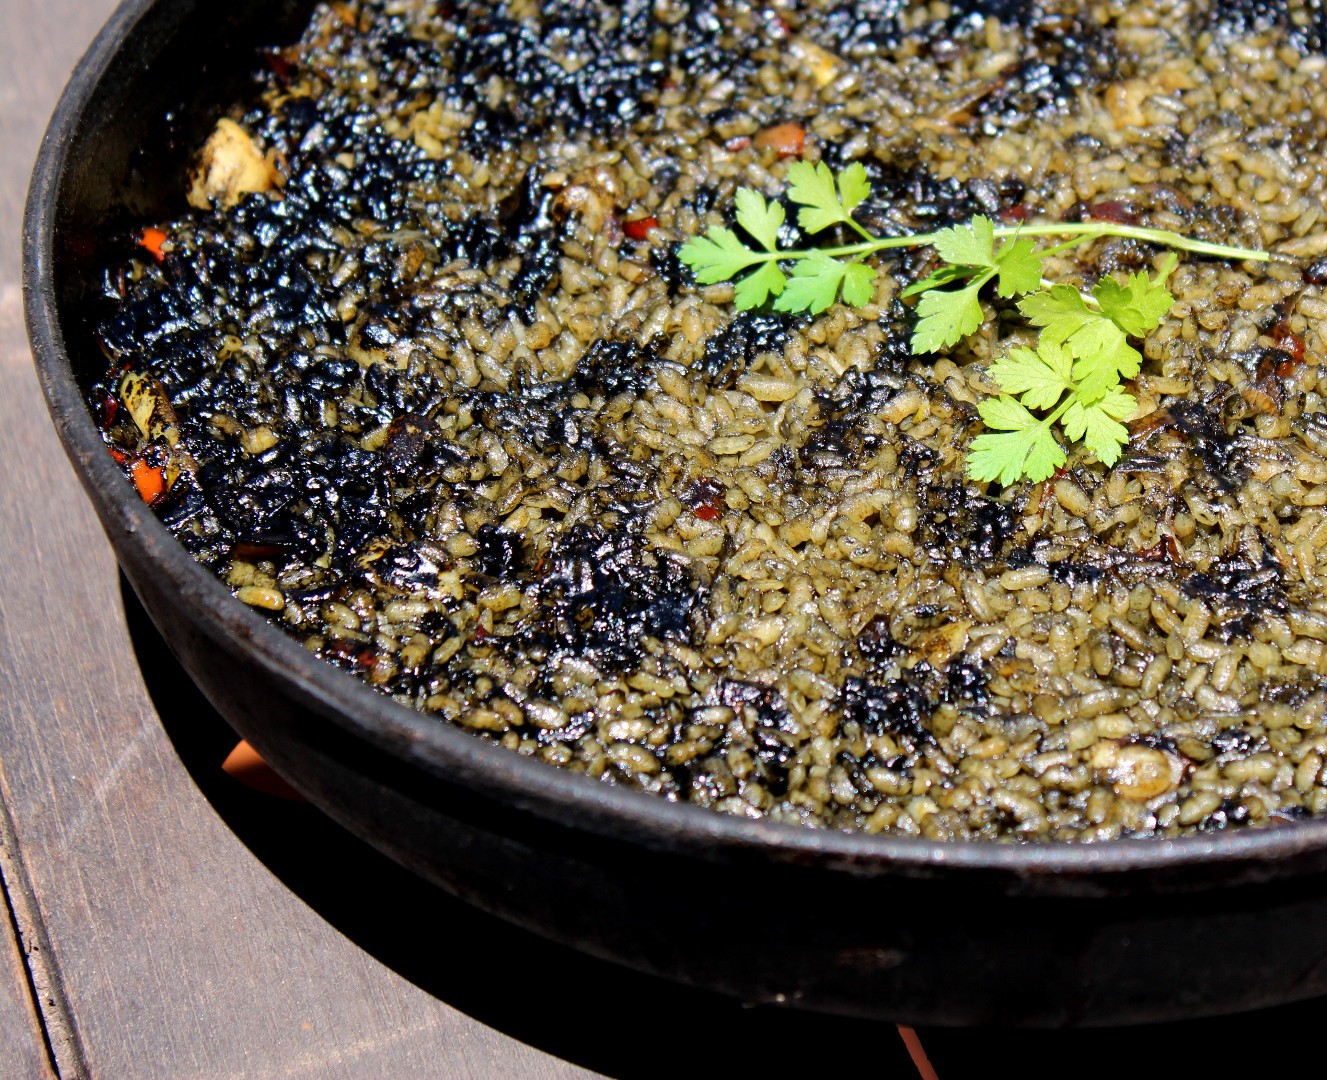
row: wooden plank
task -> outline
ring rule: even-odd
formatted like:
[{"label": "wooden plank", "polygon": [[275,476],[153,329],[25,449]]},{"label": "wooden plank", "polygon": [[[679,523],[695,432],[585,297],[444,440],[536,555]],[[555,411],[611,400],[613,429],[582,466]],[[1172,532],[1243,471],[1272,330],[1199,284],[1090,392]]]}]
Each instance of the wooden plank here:
[{"label": "wooden plank", "polygon": [[24,969],[22,975],[28,991],[28,1000],[37,1034],[51,1069],[57,1069],[57,1061],[66,1063],[65,1075],[83,1075],[81,1053],[74,1035],[66,1000],[51,963],[50,944],[32,892],[30,880],[22,864],[12,817],[9,812],[3,768],[0,759],[0,876],[8,916]]},{"label": "wooden plank", "polygon": [[[0,873],[0,1059],[7,1075],[36,1080],[54,1080],[55,1075],[34,1001],[9,905],[6,901],[4,873]],[[8,860],[5,842],[0,838],[0,871]]]}]

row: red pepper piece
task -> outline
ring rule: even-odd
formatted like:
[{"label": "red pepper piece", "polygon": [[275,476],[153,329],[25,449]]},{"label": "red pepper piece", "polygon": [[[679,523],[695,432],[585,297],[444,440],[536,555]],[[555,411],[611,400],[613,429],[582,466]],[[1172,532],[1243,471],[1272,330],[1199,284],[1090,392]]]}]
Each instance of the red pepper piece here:
[{"label": "red pepper piece", "polygon": [[784,123],[767,128],[758,133],[753,141],[756,147],[762,149],[774,149],[780,157],[800,157],[804,151],[806,140],[806,131],[801,125],[794,123]]},{"label": "red pepper piece", "polygon": [[240,741],[222,763],[222,770],[228,775],[249,787],[264,793],[293,801],[305,802],[305,798],[273,770],[247,741]]},{"label": "red pepper piece", "polygon": [[726,491],[723,484],[711,477],[702,477],[695,484],[690,496],[693,508],[692,512],[703,521],[714,521],[720,517],[725,506],[724,498]]},{"label": "red pepper piece", "polygon": [[1158,562],[1164,561],[1174,563],[1182,562],[1182,555],[1176,540],[1171,534],[1163,534],[1154,545],[1141,549],[1136,553],[1139,558],[1147,561]]},{"label": "red pepper piece", "polygon": [[651,229],[658,228],[659,224],[657,218],[651,216],[625,221],[622,226],[623,231],[628,238],[637,241],[644,241],[648,239],[648,235]]},{"label": "red pepper piece", "polygon": [[167,486],[164,469],[152,465],[141,458],[135,458],[130,465],[131,476],[140,496],[149,506],[155,505],[166,494]]},{"label": "red pepper piece", "polygon": [[103,431],[108,430],[114,422],[119,410],[119,403],[117,397],[110,393],[104,393],[101,398],[101,410],[100,425]]},{"label": "red pepper piece", "polygon": [[1278,376],[1284,378],[1290,375],[1304,360],[1305,346],[1303,338],[1291,330],[1285,319],[1276,322],[1273,332],[1276,348],[1286,355],[1288,360],[1279,362],[1274,370]]},{"label": "red pepper piece", "polygon": [[265,53],[264,58],[269,68],[280,83],[285,84],[290,83],[293,73],[293,64],[285,51],[280,49],[270,49]]},{"label": "red pepper piece", "polygon": [[149,252],[158,263],[163,262],[165,257],[163,246],[169,235],[164,231],[155,227],[147,227],[141,233],[138,240],[139,245]]}]

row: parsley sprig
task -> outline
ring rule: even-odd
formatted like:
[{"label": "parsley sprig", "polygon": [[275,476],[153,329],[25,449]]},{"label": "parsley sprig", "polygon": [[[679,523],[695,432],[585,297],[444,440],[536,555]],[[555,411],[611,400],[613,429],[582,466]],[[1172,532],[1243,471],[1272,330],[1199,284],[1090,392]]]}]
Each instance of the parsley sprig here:
[{"label": "parsley sprig", "polygon": [[[1081,442],[1107,466],[1115,464],[1129,435],[1123,423],[1135,414],[1138,402],[1120,386],[1139,373],[1142,356],[1129,342],[1154,329],[1175,303],[1165,284],[1178,262],[1172,249],[1153,276],[1137,272],[1123,284],[1106,275],[1086,295],[1071,285],[1044,280],[1046,258],[1106,236],[1132,238],[1186,252],[1233,260],[1268,261],[1267,252],[1201,241],[1165,230],[1106,222],[1050,223],[997,226],[985,216],[930,233],[877,238],[854,219],[853,212],[870,196],[870,182],[861,163],[852,163],[836,176],[825,164],[799,161],[789,166],[787,199],[798,207],[797,222],[811,236],[835,227],[855,233],[862,240],[824,248],[780,249],[778,236],[787,219],[784,205],[746,187],[736,195],[736,224],[756,245],[751,247],[735,230],[717,226],[685,243],[678,254],[702,285],[734,281],[734,307],[744,310],[771,304],[776,310],[819,314],[838,300],[859,308],[874,300],[876,271],[864,260],[888,249],[933,246],[943,265],[904,290],[902,296],[919,296],[911,347],[915,355],[951,348],[982,326],[981,290],[993,280],[999,297],[1018,300],[1019,311],[1040,332],[1036,349],[1012,348],[988,369],[1001,393],[977,406],[987,431],[973,440],[967,462],[968,476],[979,481],[1045,480],[1067,461],[1066,451],[1053,432],[1057,423],[1067,439]],[[1037,249],[1036,237],[1065,237],[1054,247]]]}]

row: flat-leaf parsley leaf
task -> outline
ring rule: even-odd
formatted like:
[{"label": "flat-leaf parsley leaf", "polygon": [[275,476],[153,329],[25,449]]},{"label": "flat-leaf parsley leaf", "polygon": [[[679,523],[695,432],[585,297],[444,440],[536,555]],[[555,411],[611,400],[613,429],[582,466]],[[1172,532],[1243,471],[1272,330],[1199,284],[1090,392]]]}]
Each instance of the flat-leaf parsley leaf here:
[{"label": "flat-leaf parsley leaf", "polygon": [[968,456],[968,471],[975,479],[996,480],[1004,484],[1011,484],[1024,477],[1037,480],[1048,478],[1067,461],[1066,454],[1052,433],[1048,422],[1038,418],[1012,397],[1003,396],[984,400],[978,408],[983,420],[991,432],[974,437]]},{"label": "flat-leaf parsley leaf", "polygon": [[788,198],[802,207],[798,212],[798,224],[809,233],[816,233],[837,224],[856,226],[851,212],[869,196],[870,186],[864,166],[855,162],[844,169],[837,179],[825,163],[811,164],[801,160],[790,165],[788,172],[789,187]]}]

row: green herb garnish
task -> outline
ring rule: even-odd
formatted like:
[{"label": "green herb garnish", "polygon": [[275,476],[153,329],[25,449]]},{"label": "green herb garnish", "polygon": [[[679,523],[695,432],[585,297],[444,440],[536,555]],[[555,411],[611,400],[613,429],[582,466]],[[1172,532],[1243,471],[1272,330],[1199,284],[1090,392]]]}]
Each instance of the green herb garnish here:
[{"label": "green herb garnish", "polygon": [[[1133,238],[1187,252],[1236,260],[1268,261],[1267,252],[1200,241],[1165,230],[1101,222],[997,226],[986,217],[930,233],[877,238],[853,218],[853,211],[871,194],[865,168],[854,162],[836,175],[825,165],[798,161],[789,166],[787,198],[798,207],[797,222],[810,235],[838,226],[860,235],[862,241],[822,248],[783,250],[777,239],[786,217],[784,206],[747,187],[736,193],[736,225],[756,243],[754,248],[733,230],[718,226],[684,244],[678,255],[702,284],[735,281],[734,306],[740,311],[771,303],[776,310],[819,314],[838,300],[860,308],[874,299],[876,270],[862,261],[876,253],[894,248],[932,246],[945,265],[903,291],[903,296],[920,295],[911,346],[914,355],[951,348],[980,327],[984,318],[978,294],[992,280],[999,297],[1020,299],[1017,308],[1040,333],[1037,349],[1015,348],[988,370],[1002,393],[981,403],[978,410],[989,432],[974,438],[966,465],[970,478],[981,481],[1045,480],[1067,461],[1066,452],[1052,431],[1057,422],[1068,439],[1081,442],[1107,466],[1115,464],[1129,435],[1123,423],[1136,413],[1137,403],[1119,384],[1138,375],[1142,357],[1129,342],[1155,328],[1175,302],[1165,285],[1178,260],[1172,251],[1154,276],[1136,273],[1123,285],[1108,276],[1099,281],[1089,297],[1070,285],[1047,283],[1042,275],[1046,257],[1106,236]],[[1053,248],[1037,249],[1034,237],[1068,237]]]}]

